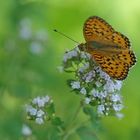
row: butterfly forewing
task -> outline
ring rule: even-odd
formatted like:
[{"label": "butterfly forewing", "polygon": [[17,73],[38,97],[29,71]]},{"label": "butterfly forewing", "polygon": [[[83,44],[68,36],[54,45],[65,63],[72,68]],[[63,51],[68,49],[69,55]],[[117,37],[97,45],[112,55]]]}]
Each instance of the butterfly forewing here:
[{"label": "butterfly forewing", "polygon": [[86,41],[91,41],[95,39],[95,40],[97,39],[101,39],[113,33],[114,29],[110,26],[112,25],[109,25],[106,21],[99,17],[95,16],[88,18],[84,25],[83,31],[84,35]]},{"label": "butterfly forewing", "polygon": [[110,35],[111,40],[110,38],[110,40],[115,43],[122,48],[128,48],[129,50],[130,46],[130,42],[128,38],[124,35],[120,33],[115,31],[112,35]]}]

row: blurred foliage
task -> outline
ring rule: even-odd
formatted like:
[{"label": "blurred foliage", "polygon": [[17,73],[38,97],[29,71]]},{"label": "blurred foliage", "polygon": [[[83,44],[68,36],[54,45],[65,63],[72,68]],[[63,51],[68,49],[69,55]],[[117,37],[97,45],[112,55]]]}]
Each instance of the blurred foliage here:
[{"label": "blurred foliage", "polygon": [[[78,106],[80,99],[75,95],[69,92],[69,89],[66,84],[67,74],[60,74],[57,70],[57,66],[59,66],[63,57],[63,54],[67,48],[72,49],[76,44],[52,31],[56,28],[80,42],[85,42],[82,33],[83,22],[90,16],[95,15],[102,17],[112,25],[116,30],[121,32],[128,36],[131,40],[133,50],[136,52],[137,59],[139,59],[140,54],[139,41],[140,8],[139,0],[119,0],[115,1],[109,0],[89,0],[85,1],[81,0],[73,0],[69,1],[61,0],[12,0],[8,1],[1,1],[0,8],[0,76],[0,92],[1,96],[0,101],[0,139],[5,140],[18,140],[22,139],[21,129],[24,122],[28,123],[25,119],[23,112],[23,107],[30,98],[35,96],[47,94],[53,97],[56,107],[57,114],[62,115],[64,120],[69,120],[69,119]],[[139,95],[140,88],[139,84],[140,78],[139,73],[140,69],[140,65],[138,62],[131,71],[129,76],[124,82],[123,90],[122,91],[126,108],[124,110],[125,117],[121,121],[113,117],[107,117],[102,119],[103,129],[97,133],[100,139],[109,140],[126,140],[139,139],[140,135],[140,112],[139,108],[140,104],[140,93]],[[32,125],[33,129],[33,134],[36,139],[42,140],[46,139],[46,134],[48,129],[47,126],[40,126]],[[78,121],[81,122],[85,117],[81,110]],[[85,132],[85,127],[77,130],[79,135]],[[70,137],[70,140],[79,140],[79,136],[77,135]],[[52,131],[56,131],[53,128]],[[88,136],[90,140],[90,135],[88,135]]]}]

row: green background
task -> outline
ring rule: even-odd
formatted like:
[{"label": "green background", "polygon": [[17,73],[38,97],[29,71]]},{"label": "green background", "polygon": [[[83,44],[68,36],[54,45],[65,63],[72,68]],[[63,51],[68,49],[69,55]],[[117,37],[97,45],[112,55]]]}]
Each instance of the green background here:
[{"label": "green background", "polygon": [[[117,31],[121,32],[130,38],[133,50],[135,51],[137,58],[137,63],[130,72],[128,77],[123,83],[122,93],[125,106],[123,110],[125,116],[121,121],[114,117],[106,117],[101,120],[104,129],[98,132],[98,137],[103,140],[136,140],[140,138],[140,70],[139,57],[140,55],[139,40],[140,34],[140,0],[115,0],[117,1],[109,0],[71,0],[69,1],[63,0],[6,0],[0,2],[0,140],[17,140],[22,139],[21,129],[24,122],[26,122],[26,118],[23,109],[24,105],[33,97],[47,94],[53,97],[56,107],[56,113],[66,121],[70,119],[72,115],[75,111],[79,103],[79,97],[68,91],[70,91],[66,84],[66,80],[71,77],[69,74],[61,73],[57,72],[57,66],[61,65],[61,60],[62,62],[64,52],[68,49],[74,48],[76,44],[70,40],[54,32],[53,29],[56,28],[79,42],[84,42],[84,39],[82,31],[84,21],[90,16],[96,15],[102,17],[114,27]],[[29,19],[32,25],[31,26],[33,34],[38,31],[41,30],[45,31],[46,35],[46,39],[42,42],[41,50],[37,51],[37,52],[31,49],[31,43],[36,41],[35,37],[28,40],[21,39],[19,35],[20,27],[20,22],[24,19]],[[32,124],[33,134],[37,139],[44,140],[47,128],[44,126],[39,126]],[[80,116],[79,123],[87,117],[81,111]],[[76,134],[68,139],[72,140],[79,140],[79,138]]]}]

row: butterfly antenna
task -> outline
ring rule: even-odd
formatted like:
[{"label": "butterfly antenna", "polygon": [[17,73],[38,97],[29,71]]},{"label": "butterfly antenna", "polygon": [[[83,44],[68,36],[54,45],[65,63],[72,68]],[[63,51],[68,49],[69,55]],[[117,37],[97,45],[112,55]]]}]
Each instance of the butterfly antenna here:
[{"label": "butterfly antenna", "polygon": [[78,44],[81,44],[70,37],[59,31],[55,29],[54,30],[54,31],[62,35],[63,36],[64,36],[69,39]]}]

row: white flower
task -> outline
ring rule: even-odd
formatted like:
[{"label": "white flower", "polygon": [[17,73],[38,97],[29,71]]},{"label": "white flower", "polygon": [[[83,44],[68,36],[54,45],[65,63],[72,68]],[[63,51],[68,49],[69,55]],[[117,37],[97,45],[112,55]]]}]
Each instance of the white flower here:
[{"label": "white flower", "polygon": [[95,71],[91,71],[87,73],[86,73],[83,78],[84,79],[86,83],[92,82],[93,81],[93,77],[95,77]]},{"label": "white flower", "polygon": [[87,93],[86,89],[84,87],[80,90],[80,94],[81,93],[84,95],[88,94]]},{"label": "white flower", "polygon": [[29,110],[30,115],[35,116],[37,112],[37,109],[33,108]]},{"label": "white flower", "polygon": [[40,99],[39,95],[38,97],[34,98],[32,101],[33,104],[38,104],[38,100],[40,100]]},{"label": "white flower", "polygon": [[78,81],[74,81],[70,83],[72,84],[71,85],[72,89],[80,89],[80,82]]},{"label": "white flower", "polygon": [[92,92],[91,93],[94,97],[98,97],[100,95],[98,95],[99,93],[100,92],[94,89],[90,91]]},{"label": "white flower", "polygon": [[102,70],[98,65],[95,69],[97,70],[95,71],[99,73],[101,78],[105,79],[106,81],[110,80],[110,76],[106,73],[103,71]]},{"label": "white flower", "polygon": [[44,97],[39,97],[39,96],[33,99],[32,102],[34,104],[38,106],[39,107],[44,107],[46,103],[48,103],[50,101],[50,97],[48,95]]},{"label": "white flower", "polygon": [[103,111],[105,111],[105,109],[104,105],[98,105],[97,110],[98,114],[103,114]]},{"label": "white flower", "polygon": [[21,26],[20,29],[19,33],[21,38],[25,40],[26,40],[30,39],[32,35],[31,26],[31,21],[28,19],[23,19],[20,23]]},{"label": "white flower", "polygon": [[82,73],[87,69],[89,68],[89,62],[87,62],[84,64],[85,65],[79,68],[79,72]]},{"label": "white flower", "polygon": [[39,97],[39,96],[35,98],[31,101],[29,105],[26,105],[26,111],[28,116],[27,117],[31,119],[32,121],[33,119],[36,123],[40,124],[44,123],[45,118],[49,115],[49,116],[51,115],[47,113],[46,107],[47,107],[49,108],[53,101],[48,95],[46,96]]},{"label": "white flower", "polygon": [[116,112],[122,110],[123,107],[125,107],[121,104],[113,104],[113,108]]},{"label": "white flower", "polygon": [[36,118],[35,121],[36,123],[41,125],[42,123],[43,125],[44,121],[43,119],[39,117],[40,118]]},{"label": "white flower", "polygon": [[31,29],[28,27],[22,27],[20,30],[20,37],[25,40],[27,40],[31,38]]},{"label": "white flower", "polygon": [[79,54],[78,53],[76,49],[71,50],[73,51],[69,51],[65,53],[63,60],[65,62],[69,59],[73,58],[71,57],[75,57]]},{"label": "white flower", "polygon": [[124,114],[120,113],[117,112],[116,115],[117,118],[121,120],[124,116]]},{"label": "white flower", "polygon": [[44,100],[39,97],[37,97],[33,99],[32,103],[38,105],[40,107],[44,107],[45,103]]},{"label": "white flower", "polygon": [[106,96],[107,98],[107,92],[105,91],[100,91],[100,92],[97,90],[94,89],[92,90],[91,91],[92,96],[97,97],[101,99],[105,98]]},{"label": "white flower", "polygon": [[41,110],[41,109],[37,111],[37,115],[35,116],[40,117],[41,117],[45,114],[43,110]]},{"label": "white flower", "polygon": [[106,96],[107,98],[107,92],[106,91],[102,91],[98,93],[98,97],[101,99],[105,98]]},{"label": "white flower", "polygon": [[119,94],[112,94],[111,96],[111,100],[114,102],[121,101],[121,98]]},{"label": "white flower", "polygon": [[91,102],[91,99],[87,97],[85,99],[85,103],[88,104]]},{"label": "white flower", "polygon": [[[70,64],[76,64],[76,66],[74,65],[69,65],[66,63],[63,63],[64,67],[63,66],[64,70],[67,69],[72,68],[74,69],[73,73],[75,74],[75,78],[76,80],[70,84],[71,88],[74,89],[78,89],[78,90],[81,94],[85,95],[85,99],[84,100],[85,104],[89,104],[92,103],[97,107],[97,111],[99,115],[112,115],[113,112],[113,116],[123,108],[122,101],[120,93],[120,90],[122,86],[122,82],[118,80],[116,80],[112,78],[105,72],[102,69],[93,59],[88,59],[86,52],[78,51],[75,53],[68,52],[64,57],[64,62],[65,62],[69,59],[71,59],[70,62]],[[70,58],[74,57],[74,59],[73,59]],[[111,110],[113,109],[114,111]],[[80,56],[80,60],[79,58]]]},{"label": "white flower", "polygon": [[34,108],[30,105],[26,104],[25,107],[26,112],[29,112],[30,110],[30,109]]},{"label": "white flower", "polygon": [[116,90],[120,90],[122,86],[122,81],[116,80],[115,84],[115,88]]},{"label": "white flower", "polygon": [[22,134],[25,136],[30,136],[32,134],[32,130],[31,129],[28,125],[24,124],[23,123],[22,130]]},{"label": "white flower", "polygon": [[42,51],[43,47],[42,49],[42,44],[39,42],[35,41],[31,43],[30,48],[30,52],[34,54],[38,54],[42,53],[43,49]]},{"label": "white flower", "polygon": [[111,79],[109,80],[108,80],[104,86],[104,90],[110,93],[114,92],[115,89],[114,86],[115,88],[114,83]]},{"label": "white flower", "polygon": [[26,112],[30,114],[31,116],[35,116],[37,113],[37,109],[31,106],[31,105],[27,105],[25,106],[26,108]]},{"label": "white flower", "polygon": [[49,96],[45,96],[43,99],[45,103],[48,103],[50,101],[50,97]]},{"label": "white flower", "polygon": [[29,111],[30,115],[35,116],[37,112],[37,109],[33,108]]},{"label": "white flower", "polygon": [[97,87],[101,87],[102,85],[102,83],[98,81],[95,82],[95,83]]}]

